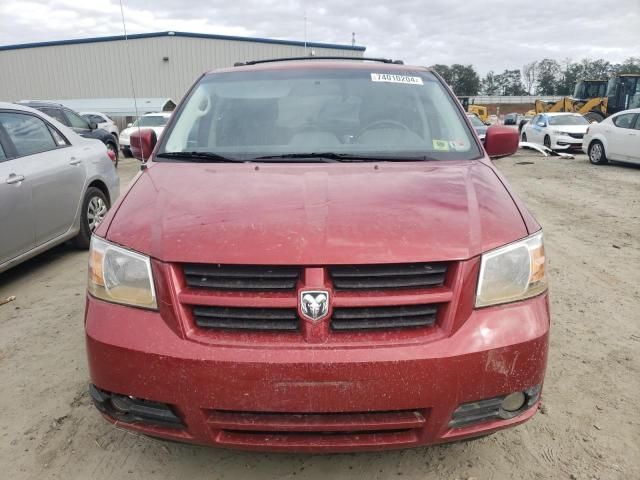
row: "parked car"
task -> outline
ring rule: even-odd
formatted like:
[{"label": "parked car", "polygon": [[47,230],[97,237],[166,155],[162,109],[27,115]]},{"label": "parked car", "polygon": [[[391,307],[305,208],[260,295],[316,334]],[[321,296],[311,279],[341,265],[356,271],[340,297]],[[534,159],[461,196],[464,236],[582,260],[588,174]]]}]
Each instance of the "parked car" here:
[{"label": "parked car", "polygon": [[589,125],[582,144],[583,151],[588,154],[591,164],[604,164],[610,160],[623,162],[640,163],[640,108],[620,112],[607,118],[600,123],[593,123]]},{"label": "parked car", "polygon": [[64,125],[34,109],[14,104],[0,102],[0,217],[2,225],[0,231],[0,272],[34,256],[64,241],[71,240],[79,247],[88,248],[92,232],[104,218],[108,209],[119,193],[119,180],[112,161],[113,152],[109,151],[99,142],[82,138]]},{"label": "parked car", "polygon": [[523,142],[530,142],[544,145],[552,150],[560,150],[577,149],[582,147],[582,140],[590,123],[581,115],[576,113],[558,112],[537,114],[527,123],[523,127],[521,133],[521,138]]},{"label": "parked car", "polygon": [[530,420],[539,405],[546,363],[550,322],[542,231],[488,157],[509,156],[519,148],[517,131],[496,125],[487,130],[484,147],[473,132],[450,88],[428,69],[380,61],[307,59],[300,61],[253,63],[207,73],[200,78],[176,111],[160,140],[150,128],[133,132],[130,140],[137,157],[152,155],[116,210],[111,212],[93,235],[85,323],[92,400],[106,419],[130,430],[182,441],[244,449],[300,451],[346,451],[410,447],[483,435]]},{"label": "parked car", "polygon": [[468,117],[476,133],[483,143],[485,139],[488,127],[477,115],[473,114],[467,114],[467,118]]},{"label": "parked car", "polygon": [[117,168],[119,151],[117,139],[105,130],[99,129],[97,124],[88,121],[76,112],[62,105],[49,102],[44,102],[28,101],[26,102],[20,102],[20,104],[39,110],[66,126],[74,130],[76,133],[85,138],[97,139],[104,143],[108,150],[113,152],[115,158],[114,163]]},{"label": "parked car", "polygon": [[142,116],[134,122],[127,125],[127,128],[122,130],[119,137],[120,146],[125,157],[130,157],[132,156],[129,139],[131,134],[139,128],[151,128],[156,134],[159,137],[171,116],[171,112],[159,112],[157,113],[149,113]]},{"label": "parked car", "polygon": [[108,116],[100,112],[79,112],[81,116],[91,123],[91,122],[96,123],[97,126],[113,135],[117,142],[119,134],[119,130],[115,122]]},{"label": "parked car", "polygon": [[517,123],[518,118],[518,114],[516,113],[510,113],[504,116],[504,125],[516,125]]}]

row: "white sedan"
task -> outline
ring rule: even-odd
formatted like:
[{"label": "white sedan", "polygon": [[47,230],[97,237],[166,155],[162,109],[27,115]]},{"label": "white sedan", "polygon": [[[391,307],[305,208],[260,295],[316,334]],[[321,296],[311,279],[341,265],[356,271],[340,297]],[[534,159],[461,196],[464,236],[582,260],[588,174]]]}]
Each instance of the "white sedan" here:
[{"label": "white sedan", "polygon": [[171,115],[171,112],[159,112],[146,114],[140,117],[134,122],[128,124],[126,128],[121,131],[119,138],[119,144],[123,154],[127,157],[131,157],[132,155],[130,148],[130,135],[139,128],[149,128],[155,131],[158,138],[159,138]]},{"label": "white sedan", "polygon": [[640,107],[620,112],[607,118],[600,123],[595,123],[590,125],[584,138],[582,148],[584,152],[588,154],[590,162],[594,164],[603,164],[610,160],[635,163],[640,164]]},{"label": "white sedan", "polygon": [[537,114],[527,123],[523,127],[521,133],[521,138],[523,142],[528,142],[541,144],[550,149],[557,150],[580,149],[582,146],[583,138],[586,133],[590,123],[581,115],[576,113],[555,112],[549,113]]}]

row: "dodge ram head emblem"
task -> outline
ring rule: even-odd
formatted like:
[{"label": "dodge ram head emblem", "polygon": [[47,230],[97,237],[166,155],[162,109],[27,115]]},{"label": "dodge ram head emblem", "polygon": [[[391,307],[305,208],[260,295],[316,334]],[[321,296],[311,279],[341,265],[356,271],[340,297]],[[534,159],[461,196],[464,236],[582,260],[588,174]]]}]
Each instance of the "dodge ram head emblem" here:
[{"label": "dodge ram head emblem", "polygon": [[328,312],[329,302],[329,292],[325,291],[303,291],[300,293],[301,303],[301,310],[303,315],[307,318],[313,321],[316,321],[326,316]]}]

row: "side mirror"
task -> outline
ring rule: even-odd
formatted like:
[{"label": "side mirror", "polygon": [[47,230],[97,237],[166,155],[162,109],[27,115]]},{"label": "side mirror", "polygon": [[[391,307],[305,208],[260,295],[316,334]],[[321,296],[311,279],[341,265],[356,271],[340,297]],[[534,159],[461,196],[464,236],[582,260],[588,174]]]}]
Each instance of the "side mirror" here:
[{"label": "side mirror", "polygon": [[157,142],[157,136],[154,130],[150,129],[140,129],[142,130],[137,130],[130,135],[130,147],[133,157],[144,162],[150,157]]},{"label": "side mirror", "polygon": [[540,127],[546,127],[546,126],[545,122],[539,122],[536,124]]},{"label": "side mirror", "polygon": [[89,126],[90,130],[96,130],[98,127],[97,123],[93,122],[89,122]]},{"label": "side mirror", "polygon": [[127,124],[127,128],[129,128],[133,126],[133,124],[134,123],[130,122],[128,123]]},{"label": "side mirror", "polygon": [[490,158],[498,158],[512,155],[517,151],[519,142],[518,130],[508,127],[494,125],[487,129],[484,145],[487,153]]}]

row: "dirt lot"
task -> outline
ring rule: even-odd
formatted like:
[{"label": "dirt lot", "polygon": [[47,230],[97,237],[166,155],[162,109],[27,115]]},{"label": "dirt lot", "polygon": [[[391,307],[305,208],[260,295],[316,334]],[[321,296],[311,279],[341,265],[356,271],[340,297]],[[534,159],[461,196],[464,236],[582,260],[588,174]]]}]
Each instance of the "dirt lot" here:
[{"label": "dirt lot", "polygon": [[[541,413],[522,426],[473,442],[395,452],[320,456],[251,454],[169,443],[118,430],[106,423],[89,403],[82,322],[87,254],[62,246],[0,276],[0,299],[16,294],[17,300],[0,307],[0,461],[2,478],[13,479],[147,479],[243,479],[247,478],[368,479],[404,478],[483,479],[635,479],[640,478],[640,312],[640,168],[617,165],[594,168],[583,155],[571,161],[520,154],[497,162],[545,228],[551,278],[553,324],[550,357]],[[135,172],[137,165],[129,160],[119,168],[124,184]]]}]

